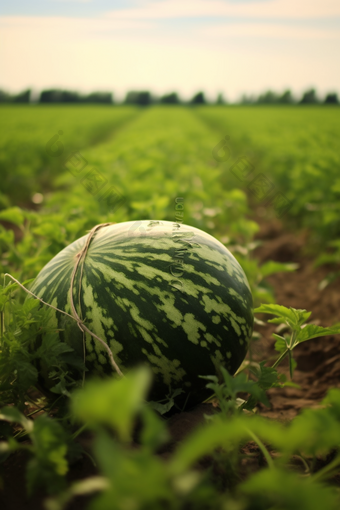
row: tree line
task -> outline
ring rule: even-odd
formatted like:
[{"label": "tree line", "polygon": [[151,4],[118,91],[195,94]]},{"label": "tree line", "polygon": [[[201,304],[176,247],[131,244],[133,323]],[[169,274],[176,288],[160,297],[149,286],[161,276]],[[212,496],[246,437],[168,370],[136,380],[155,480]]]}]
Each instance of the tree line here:
[{"label": "tree line", "polygon": [[[114,99],[113,93],[109,92],[93,92],[87,95],[83,95],[74,91],[55,89],[43,90],[36,101],[32,101],[32,94],[30,88],[16,95],[12,95],[0,89],[0,103],[28,103],[32,102],[43,103],[86,103],[109,104],[117,104]],[[327,93],[323,99],[319,98],[314,88],[304,91],[300,99],[295,98],[291,91],[287,90],[280,94],[270,90],[263,93],[258,96],[252,95],[244,95],[233,104],[283,104],[287,105],[292,104],[339,104],[338,94],[334,92]],[[125,104],[145,106],[158,103],[171,105],[182,104],[200,105],[207,104],[228,104],[228,102],[220,92],[215,101],[208,101],[203,91],[198,92],[188,101],[183,101],[176,92],[172,92],[159,97],[155,96],[149,91],[128,91],[124,100],[119,104]]]}]

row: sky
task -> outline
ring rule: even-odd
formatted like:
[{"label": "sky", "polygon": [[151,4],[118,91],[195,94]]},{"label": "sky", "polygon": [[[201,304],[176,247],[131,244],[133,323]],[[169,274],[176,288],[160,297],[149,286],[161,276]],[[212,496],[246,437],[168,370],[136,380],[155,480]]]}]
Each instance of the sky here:
[{"label": "sky", "polygon": [[151,90],[156,96],[177,91],[184,100],[202,89],[211,101],[221,92],[228,101],[237,101],[242,94],[257,95],[269,89],[282,92],[289,87],[298,99],[306,89],[315,88],[322,99],[327,92],[340,92],[339,50],[340,46],[340,0],[89,0],[3,0],[0,4],[0,88],[15,94],[29,87],[37,94],[45,88],[60,88],[88,93],[92,91],[113,91],[115,99],[122,100],[128,90]]}]

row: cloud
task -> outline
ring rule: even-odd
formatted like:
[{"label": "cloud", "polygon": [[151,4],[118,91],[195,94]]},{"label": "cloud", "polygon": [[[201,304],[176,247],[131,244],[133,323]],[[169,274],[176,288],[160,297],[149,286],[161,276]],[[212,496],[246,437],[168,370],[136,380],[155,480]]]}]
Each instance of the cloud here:
[{"label": "cloud", "polygon": [[340,2],[337,0],[301,0],[298,2],[295,0],[260,0],[250,3],[237,3],[219,0],[164,0],[160,1],[145,1],[141,2],[141,7],[135,8],[124,9],[112,11],[109,15],[118,19],[159,19],[180,18],[215,17],[219,16],[228,17],[239,17],[260,19],[273,19],[277,18],[294,19],[307,19],[314,18],[316,19],[340,16]]},{"label": "cloud", "polygon": [[305,40],[336,39],[340,39],[340,31],[318,28],[291,26],[293,25],[285,24],[243,23],[236,23],[232,24],[228,24],[212,25],[204,27],[199,30],[199,34],[211,40],[233,38],[261,39],[274,40],[279,39],[292,40],[296,39]]},{"label": "cloud", "polygon": [[153,26],[152,23],[145,20],[129,19],[114,19],[106,17],[88,18],[79,18],[56,16],[51,17],[47,16],[2,16],[0,19],[0,25],[2,32],[2,38],[13,37],[14,32],[17,32],[19,38],[22,39],[22,33],[23,29],[27,33],[28,37],[33,36],[39,32],[42,41],[45,36],[49,37],[53,34],[63,39],[68,38],[83,37],[90,38],[94,37],[96,33],[100,34],[122,30],[131,30],[142,29],[146,30]]}]

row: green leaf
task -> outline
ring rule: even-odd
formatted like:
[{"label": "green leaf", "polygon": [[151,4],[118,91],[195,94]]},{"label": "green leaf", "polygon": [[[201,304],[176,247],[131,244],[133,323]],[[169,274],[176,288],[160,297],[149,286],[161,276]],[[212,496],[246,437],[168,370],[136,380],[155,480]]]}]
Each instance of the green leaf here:
[{"label": "green leaf", "polygon": [[40,486],[45,486],[49,494],[58,492],[64,488],[66,484],[65,476],[68,471],[68,463],[66,459],[67,447],[65,432],[59,423],[54,419],[49,418],[47,415],[41,415],[34,422],[34,427],[31,436],[33,447],[34,458],[28,462],[26,475],[29,494],[32,494],[34,490]]},{"label": "green leaf", "polygon": [[76,417],[95,428],[102,424],[108,425],[118,432],[120,438],[124,441],[130,441],[135,416],[141,409],[148,390],[151,383],[151,371],[145,367],[142,367],[137,370],[132,371],[127,375],[122,378],[117,380],[113,379],[102,381],[92,381],[86,384],[83,390],[75,391],[72,397],[72,408]]},{"label": "green leaf", "polygon": [[257,373],[258,379],[257,384],[262,388],[266,390],[267,390],[274,386],[278,381],[278,373],[276,369],[271,367],[268,367],[264,366],[265,362],[265,361],[259,362],[260,372],[261,373]]},{"label": "green leaf", "polygon": [[64,342],[61,342],[58,333],[50,333],[44,335],[42,343],[35,353],[35,357],[40,358],[46,359],[47,362],[51,362],[48,364],[51,366],[59,356],[65,353],[73,352],[73,348]]},{"label": "green leaf", "polygon": [[340,334],[340,328],[327,327],[323,327],[311,324],[302,327],[296,338],[296,343],[301,343],[310,339],[329,335]]},{"label": "green leaf", "polygon": [[11,207],[4,210],[0,211],[0,220],[4,220],[12,223],[20,227],[22,226],[24,222],[24,218],[25,218],[22,210],[18,207]]},{"label": "green leaf", "polygon": [[279,385],[279,378],[278,373],[276,369],[271,367],[264,367],[265,362],[264,361],[255,366],[250,366],[250,371],[258,378],[256,383],[260,390],[257,395],[254,391],[253,393],[243,407],[243,408],[248,410],[252,410],[259,401],[268,407],[270,407],[270,403],[266,394],[266,390]]},{"label": "green leaf", "polygon": [[273,336],[276,340],[274,347],[277,352],[283,353],[287,348],[287,342],[285,338],[281,336],[274,333],[273,332]]},{"label": "green leaf", "polygon": [[165,404],[163,404],[160,402],[154,401],[150,401],[149,403],[150,407],[160,414],[161,415],[166,414],[174,406],[174,402],[173,399],[169,399]]},{"label": "green leaf", "polygon": [[271,304],[263,304],[254,310],[255,313],[266,313],[279,316],[277,317],[279,318],[270,320],[267,322],[276,323],[287,322],[294,330],[298,329],[303,323],[307,321],[311,313],[303,309],[288,308],[281,305]]},{"label": "green leaf", "polygon": [[272,274],[279,272],[291,272],[296,270],[299,266],[299,264],[295,263],[282,263],[273,261],[269,261],[267,262],[266,262],[260,266],[260,270],[263,278],[264,278]]},{"label": "green leaf", "polygon": [[329,510],[335,510],[339,505],[337,493],[330,487],[326,487],[320,484],[313,483],[311,479],[299,477],[294,473],[289,473],[285,471],[276,469],[263,469],[246,480],[238,489],[243,498],[247,497],[248,500],[243,508],[259,508],[264,509],[275,508],[295,510],[308,510],[321,508]]},{"label": "green leaf", "polygon": [[169,439],[169,434],[163,420],[159,418],[153,410],[147,406],[144,406],[142,410],[143,428],[141,434],[141,441],[142,445],[146,447],[152,451],[156,450],[156,449]]},{"label": "green leaf", "polygon": [[69,397],[71,396],[70,392],[66,388],[64,380],[63,380],[61,381],[60,381],[54,386],[50,389],[50,391],[57,394],[61,394],[66,396]]},{"label": "green leaf", "polygon": [[17,423],[21,424],[24,429],[28,432],[31,432],[33,429],[33,422],[32,420],[28,420],[17,408],[13,407],[5,407],[0,410],[0,420],[4,420],[9,422],[12,423]]}]

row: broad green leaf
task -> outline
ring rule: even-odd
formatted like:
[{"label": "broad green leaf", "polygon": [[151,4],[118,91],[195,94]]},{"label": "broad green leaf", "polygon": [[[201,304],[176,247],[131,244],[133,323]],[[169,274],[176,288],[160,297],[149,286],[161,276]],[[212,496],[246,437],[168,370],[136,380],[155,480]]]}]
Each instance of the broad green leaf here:
[{"label": "broad green leaf", "polygon": [[263,278],[264,278],[272,274],[279,272],[291,272],[296,270],[299,266],[299,264],[295,263],[282,263],[273,261],[269,261],[267,262],[266,262],[260,266],[260,270]]},{"label": "broad green leaf", "polygon": [[86,384],[84,388],[73,393],[72,400],[72,408],[74,413],[77,418],[87,423],[94,428],[101,424],[109,425],[116,430],[123,441],[127,441],[131,440],[131,434],[135,417],[142,407],[145,398],[151,382],[151,373],[149,369],[142,367],[117,380],[118,379],[111,379],[103,381],[92,381]]},{"label": "broad green leaf", "polygon": [[4,220],[12,223],[20,227],[23,225],[24,221],[24,214],[22,210],[18,207],[11,207],[4,210],[0,211],[0,220]]},{"label": "broad green leaf", "polygon": [[288,308],[281,305],[273,304],[261,304],[258,308],[254,309],[254,313],[265,313],[275,315],[283,319],[287,319],[290,321],[294,321],[296,317],[295,316],[292,310]]},{"label": "broad green leaf", "polygon": [[122,509],[132,509],[163,508],[164,502],[173,500],[173,492],[168,481],[167,471],[162,461],[156,456],[143,449],[134,449],[128,452],[119,445],[104,431],[100,431],[97,435],[94,445],[94,453],[102,474],[106,477],[109,483],[108,488],[99,494],[91,503],[89,509],[96,510],[105,510],[113,508]]},{"label": "broad green leaf", "polygon": [[296,343],[300,343],[308,340],[314,338],[331,335],[340,334],[340,328],[324,327],[319,326],[311,324],[302,327],[296,338]]},{"label": "broad green leaf", "polygon": [[244,429],[240,425],[239,419],[232,419],[227,421],[223,420],[215,420],[197,430],[186,439],[178,448],[169,465],[170,472],[177,475],[184,472],[203,456],[213,452],[217,447],[229,446],[237,447],[242,438],[246,436]]},{"label": "broad green leaf", "polygon": [[268,444],[274,443],[275,447],[280,447],[286,445],[285,430],[281,424],[271,421],[269,422],[258,416],[247,417],[243,415],[238,415],[235,417],[223,419],[219,417],[194,431],[177,449],[172,459],[169,464],[169,469],[171,473],[176,474],[182,473],[189,468],[203,456],[211,453],[217,448],[223,448],[227,453],[239,448],[240,442],[250,440],[249,431],[250,431]]},{"label": "broad green leaf", "polygon": [[294,419],[287,432],[286,437],[287,444],[286,449],[291,453],[298,450],[309,455],[315,455],[325,456],[332,448],[338,448],[340,443],[339,434],[340,423],[338,409],[335,413],[330,406],[323,409],[305,409],[299,416]]},{"label": "broad green leaf", "polygon": [[247,508],[259,508],[267,509],[272,508],[286,510],[309,510],[321,508],[327,510],[337,510],[339,503],[336,491],[330,487],[315,483],[311,479],[299,477],[296,474],[276,469],[263,469],[252,476],[238,488],[239,493],[249,498]]},{"label": "broad green leaf", "polygon": [[307,320],[312,313],[302,309],[287,308],[281,305],[271,304],[263,304],[254,310],[255,313],[266,313],[278,316],[278,319],[273,319],[267,322],[277,323],[281,323],[279,319],[282,319],[281,322],[287,322],[294,329],[298,328],[301,324]]}]

